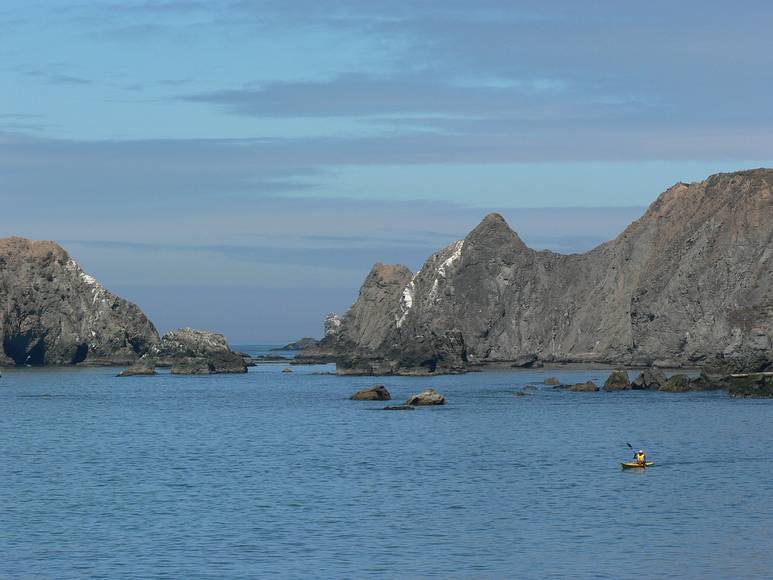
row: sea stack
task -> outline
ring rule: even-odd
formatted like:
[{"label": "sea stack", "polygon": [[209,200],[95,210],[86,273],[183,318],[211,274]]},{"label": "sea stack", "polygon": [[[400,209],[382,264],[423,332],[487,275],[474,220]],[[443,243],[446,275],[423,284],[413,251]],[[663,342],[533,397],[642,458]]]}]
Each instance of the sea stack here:
[{"label": "sea stack", "polygon": [[78,265],[60,245],[50,241],[35,241],[17,237],[0,239],[0,306],[2,310],[0,321],[0,365],[66,365],[80,363],[94,365],[130,365],[160,341],[154,326],[137,306],[111,293]]}]

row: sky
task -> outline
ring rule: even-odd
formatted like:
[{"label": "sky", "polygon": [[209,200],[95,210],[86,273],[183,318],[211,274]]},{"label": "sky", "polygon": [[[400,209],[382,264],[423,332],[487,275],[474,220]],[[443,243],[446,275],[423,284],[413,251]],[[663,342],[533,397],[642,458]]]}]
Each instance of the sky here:
[{"label": "sky", "polygon": [[529,246],[564,252],[584,251],[617,235],[672,183],[700,180],[715,172],[773,165],[773,6],[768,2],[563,1],[229,0],[3,0],[0,11],[0,234],[57,240],[107,288],[139,304],[162,332],[183,325],[224,332],[233,343],[272,342],[321,335],[325,313],[346,311],[373,262],[399,262],[417,270],[431,252],[463,236],[491,211],[501,212]]}]

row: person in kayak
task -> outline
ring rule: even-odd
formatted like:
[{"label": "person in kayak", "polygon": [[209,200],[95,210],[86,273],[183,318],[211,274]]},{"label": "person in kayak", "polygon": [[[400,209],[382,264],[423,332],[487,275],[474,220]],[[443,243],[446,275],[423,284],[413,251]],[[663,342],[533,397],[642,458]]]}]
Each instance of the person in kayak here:
[{"label": "person in kayak", "polygon": [[640,465],[646,465],[646,456],[642,449],[635,453],[634,460],[634,461]]}]

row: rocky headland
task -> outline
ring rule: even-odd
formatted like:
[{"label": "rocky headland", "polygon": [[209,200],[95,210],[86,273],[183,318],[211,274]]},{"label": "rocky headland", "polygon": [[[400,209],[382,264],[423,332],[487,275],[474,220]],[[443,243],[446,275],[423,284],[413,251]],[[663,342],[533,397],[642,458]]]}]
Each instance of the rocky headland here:
[{"label": "rocky headland", "polygon": [[272,351],[299,351],[311,348],[316,346],[320,341],[316,339],[311,337],[304,337],[289,344],[276,348],[272,349]]},{"label": "rocky headland", "polygon": [[[616,367],[698,367],[722,362],[736,373],[761,371],[771,366],[773,339],[773,169],[760,169],[715,175],[697,183],[678,183],[660,195],[642,216],[615,239],[583,254],[564,255],[528,248],[499,214],[490,214],[464,238],[432,255],[417,274],[400,265],[376,264],[366,278],[355,304],[317,346],[300,353],[299,359],[335,360],[338,373],[373,375],[455,373],[490,364],[607,364]],[[641,384],[623,382],[623,388],[648,388],[662,378],[643,377]]]}]

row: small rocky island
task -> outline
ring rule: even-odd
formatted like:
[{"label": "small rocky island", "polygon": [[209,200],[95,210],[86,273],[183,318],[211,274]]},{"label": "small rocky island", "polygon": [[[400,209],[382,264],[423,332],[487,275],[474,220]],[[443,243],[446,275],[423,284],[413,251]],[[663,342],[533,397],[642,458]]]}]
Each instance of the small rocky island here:
[{"label": "small rocky island", "polygon": [[232,373],[247,373],[247,363],[244,355],[232,351],[223,334],[184,328],[165,333],[159,343],[155,345],[134,365],[122,372],[119,376],[129,376],[155,374],[155,367],[171,368],[171,374],[184,375],[194,375]]}]

